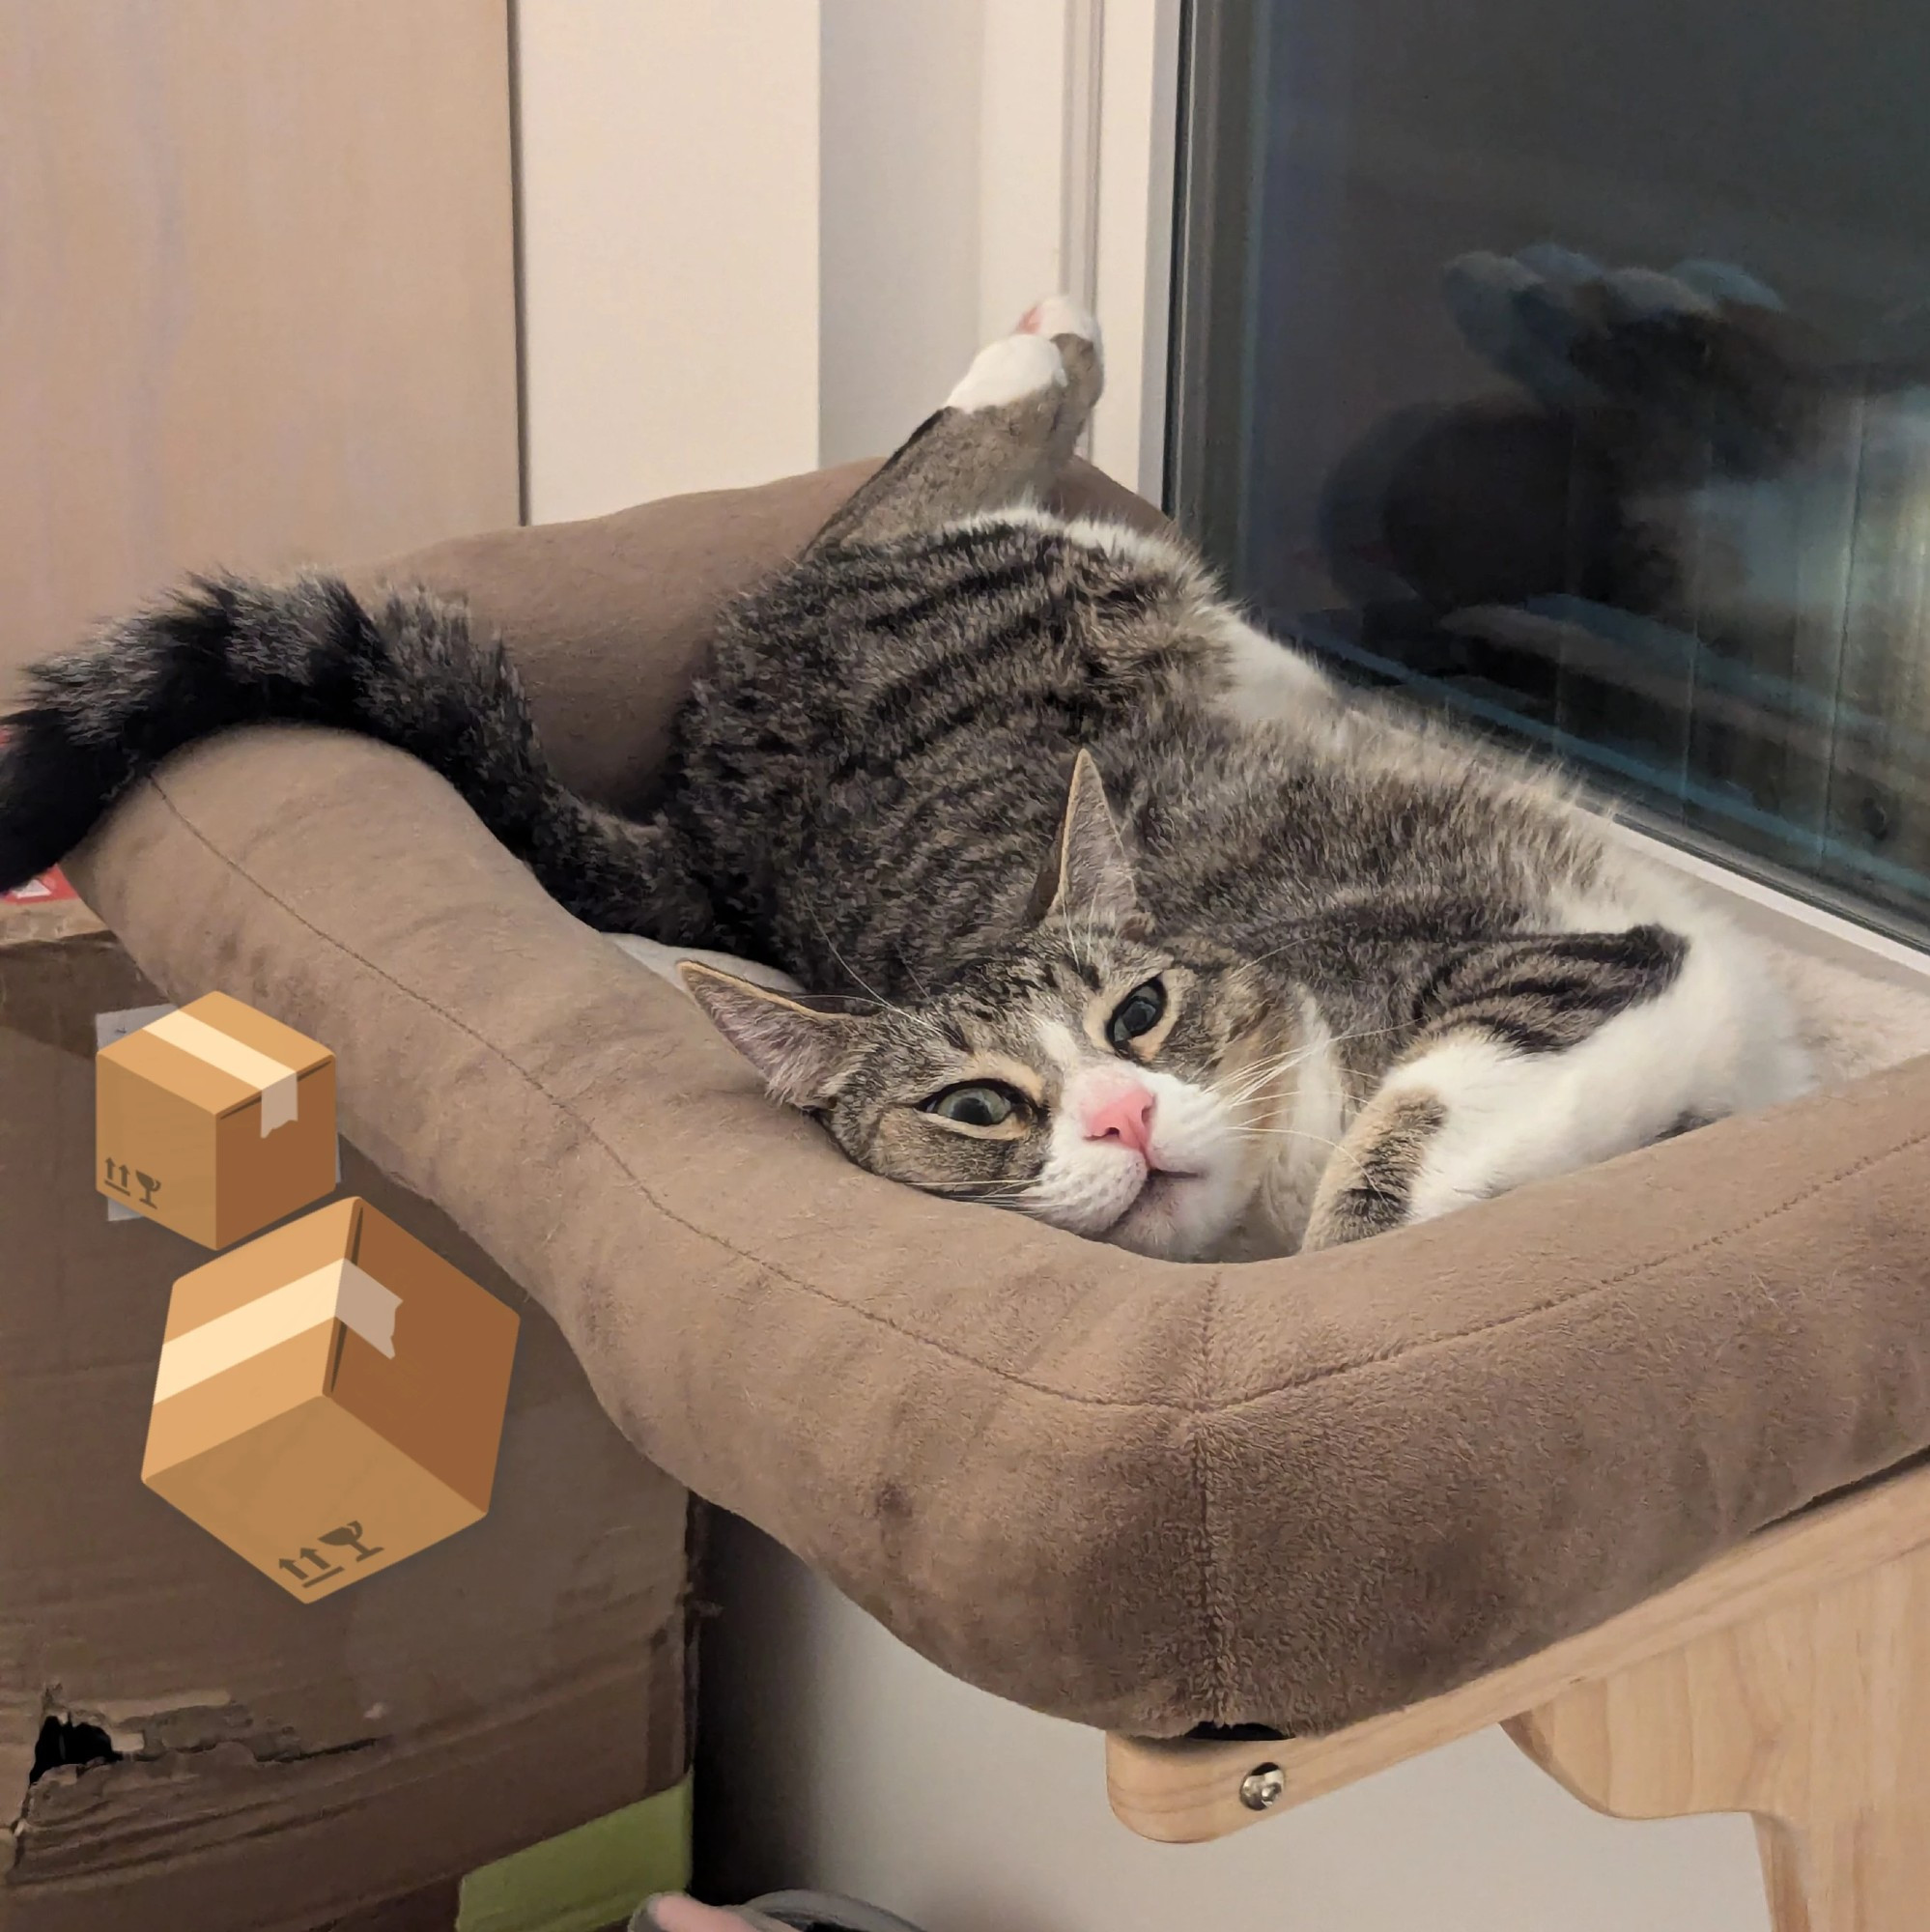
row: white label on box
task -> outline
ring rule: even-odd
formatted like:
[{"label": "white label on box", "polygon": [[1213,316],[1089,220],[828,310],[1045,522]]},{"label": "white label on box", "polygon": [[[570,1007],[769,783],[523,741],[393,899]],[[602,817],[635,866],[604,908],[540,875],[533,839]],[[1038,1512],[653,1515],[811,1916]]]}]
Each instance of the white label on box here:
[{"label": "white label on box", "polygon": [[[177,1009],[172,1003],[96,1014],[95,1021],[98,1052]],[[108,1221],[141,1220],[146,1218],[131,1208],[109,1200],[106,1205]]]},{"label": "white label on box", "polygon": [[152,1006],[97,1014],[95,1020],[98,1050],[101,1050],[164,1016],[179,1010],[172,1003]]},{"label": "white label on box", "polygon": [[[172,1004],[157,1004],[146,1007],[99,1013],[95,1016],[97,1052],[168,1015],[178,1012],[178,1007]],[[139,1220],[146,1218],[130,1208],[109,1200],[106,1205],[109,1221]],[[334,1181],[338,1188],[343,1178],[339,1135],[336,1142]]]}]

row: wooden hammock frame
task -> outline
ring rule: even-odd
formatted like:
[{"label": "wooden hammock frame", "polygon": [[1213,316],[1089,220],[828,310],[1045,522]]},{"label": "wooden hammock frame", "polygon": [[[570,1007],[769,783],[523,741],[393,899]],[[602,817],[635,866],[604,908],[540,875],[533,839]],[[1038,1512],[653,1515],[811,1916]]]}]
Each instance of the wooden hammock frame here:
[{"label": "wooden hammock frame", "polygon": [[1529,1757],[1581,1801],[1615,1818],[1651,1819],[1726,1810],[1754,1814],[1774,1932],[1920,1932],[1930,1921],[1930,1465],[1919,1462],[1774,1526],[1667,1591],[1598,1627],[1445,1694],[1329,1735],[1273,1742],[1107,1740],[1108,1791],[1117,1816],[1144,1837],[1179,1844],[1213,1840],[1495,1722]]}]

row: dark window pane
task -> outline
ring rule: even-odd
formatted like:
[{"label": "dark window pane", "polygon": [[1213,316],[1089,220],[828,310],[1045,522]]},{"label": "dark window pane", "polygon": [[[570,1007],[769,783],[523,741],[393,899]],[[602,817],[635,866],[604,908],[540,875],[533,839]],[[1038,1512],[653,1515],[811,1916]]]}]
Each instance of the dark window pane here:
[{"label": "dark window pane", "polygon": [[1930,119],[1920,105],[1930,63],[1930,7],[1905,0],[1838,9],[1803,0],[1498,0],[1471,8],[1410,0],[1200,1],[1192,8],[1170,483],[1175,508],[1272,628],[1313,643],[1348,677],[1387,686],[1565,759],[1657,828],[1917,937],[1930,920]]}]

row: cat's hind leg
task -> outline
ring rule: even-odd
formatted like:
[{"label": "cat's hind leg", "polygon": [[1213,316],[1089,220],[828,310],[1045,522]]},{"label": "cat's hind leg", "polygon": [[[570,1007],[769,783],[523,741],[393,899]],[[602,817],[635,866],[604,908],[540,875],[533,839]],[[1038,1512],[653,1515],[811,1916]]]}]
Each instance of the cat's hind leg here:
[{"label": "cat's hind leg", "polygon": [[1734,936],[1689,938],[1655,925],[1619,932],[1536,935],[1469,948],[1435,976],[1433,1015],[1409,1053],[1390,1070],[1345,1134],[1316,1191],[1303,1250],[1326,1247],[1430,1219],[1525,1184],[1611,1158],[1738,1111],[1797,1096],[1811,1085],[1811,1071],[1774,992],[1739,952]]},{"label": "cat's hind leg", "polygon": [[812,542],[811,548],[883,542],[1036,500],[1048,491],[1067,460],[1103,385],[1102,353],[1096,323],[1064,297],[1037,303],[1015,332],[983,349],[942,407],[854,494]]}]

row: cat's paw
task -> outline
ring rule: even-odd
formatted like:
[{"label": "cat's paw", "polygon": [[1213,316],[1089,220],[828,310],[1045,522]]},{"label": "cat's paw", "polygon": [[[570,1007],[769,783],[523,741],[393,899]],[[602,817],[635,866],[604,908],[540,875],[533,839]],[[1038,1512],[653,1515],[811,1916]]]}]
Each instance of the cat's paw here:
[{"label": "cat's paw", "polygon": [[968,412],[1003,407],[1032,396],[1064,389],[1067,380],[1064,357],[1052,338],[1036,333],[1019,333],[995,342],[980,351],[968,371],[946,400],[948,407]]},{"label": "cat's paw", "polygon": [[1019,332],[1057,342],[1065,365],[1067,396],[1064,419],[1075,427],[1084,423],[1104,390],[1104,348],[1096,319],[1068,296],[1060,293],[1037,303],[1019,321]]},{"label": "cat's paw", "polygon": [[1062,294],[1047,298],[1035,305],[1017,324],[1017,333],[1037,335],[1049,340],[1064,336],[1074,336],[1090,345],[1095,354],[1103,354],[1102,340],[1096,320],[1067,296]]}]

